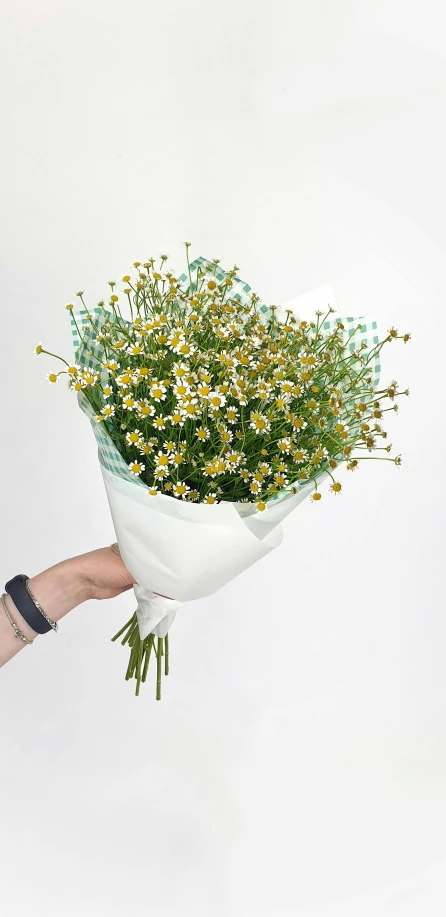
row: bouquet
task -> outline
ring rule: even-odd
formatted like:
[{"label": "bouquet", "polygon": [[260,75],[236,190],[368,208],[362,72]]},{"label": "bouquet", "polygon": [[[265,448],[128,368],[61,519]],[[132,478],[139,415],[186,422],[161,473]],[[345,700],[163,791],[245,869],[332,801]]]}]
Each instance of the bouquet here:
[{"label": "bouquet", "polygon": [[[103,477],[122,560],[135,579],[136,611],[114,638],[131,649],[125,679],[136,679],[136,695],[146,680],[151,657],[156,668],[156,697],[160,700],[162,675],[169,672],[169,631],[181,603],[212,594],[279,545],[282,539],[281,521],[308,496],[314,504],[321,500],[320,484],[328,477],[332,494],[342,494],[339,470],[355,471],[364,460],[380,458],[400,466],[401,456],[391,457],[382,423],[385,411],[397,411],[400,393],[396,380],[379,389],[381,349],[386,342],[411,339],[392,327],[380,342],[375,321],[358,318],[333,319],[334,307],[315,311],[315,321],[300,320],[290,308],[265,304],[238,275],[238,266],[223,271],[218,260],[189,259],[189,243],[185,243],[187,270],[178,277],[167,267],[168,256],[135,263],[119,282],[109,282],[110,296],[90,310],[85,303],[83,291],[77,293],[82,308],[66,305],[71,315],[75,359],[46,375],[52,385],[64,376],[95,431]],[[55,356],[38,344],[35,353]]]}]

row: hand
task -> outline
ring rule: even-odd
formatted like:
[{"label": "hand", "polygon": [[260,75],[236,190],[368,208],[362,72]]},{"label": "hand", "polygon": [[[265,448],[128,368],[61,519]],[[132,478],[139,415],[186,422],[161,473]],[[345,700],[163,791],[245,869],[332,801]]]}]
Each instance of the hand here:
[{"label": "hand", "polygon": [[[80,556],[84,567],[84,574],[87,579],[87,598],[100,599],[112,598],[130,589],[136,582],[123,563],[117,543],[107,548],[97,549]],[[170,598],[159,593],[160,597]]]},{"label": "hand", "polygon": [[87,598],[96,599],[105,599],[112,598],[130,589],[135,581],[125,566],[120,555],[117,545],[91,551],[81,556],[84,577],[86,582]]}]

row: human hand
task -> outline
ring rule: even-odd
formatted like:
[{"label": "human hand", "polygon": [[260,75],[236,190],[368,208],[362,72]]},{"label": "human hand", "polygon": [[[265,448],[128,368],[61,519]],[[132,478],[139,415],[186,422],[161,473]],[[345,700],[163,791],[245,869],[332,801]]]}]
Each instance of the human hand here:
[{"label": "human hand", "polygon": [[[112,598],[130,589],[136,582],[123,563],[117,542],[108,548],[96,549],[81,556],[84,575],[87,579],[88,598],[99,599]],[[170,598],[159,594],[166,598]]]},{"label": "human hand", "polygon": [[112,598],[130,589],[136,582],[123,563],[117,544],[94,550],[81,555],[83,576],[85,580],[88,598],[101,600]]}]

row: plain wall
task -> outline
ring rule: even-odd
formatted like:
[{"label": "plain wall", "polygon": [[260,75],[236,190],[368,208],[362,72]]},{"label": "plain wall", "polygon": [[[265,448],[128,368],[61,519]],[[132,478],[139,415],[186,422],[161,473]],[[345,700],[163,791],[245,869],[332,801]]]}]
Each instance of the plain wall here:
[{"label": "plain wall", "polygon": [[354,475],[342,471],[343,495],[335,498],[324,484],[321,504],[306,502],[286,521],[284,545],[213,597],[183,607],[171,632],[171,673],[157,705],[151,683],[138,700],[123,679],[127,653],[109,639],[132,612],[132,596],[82,606],[62,622],[59,634],[40,639],[1,671],[0,808],[0,910],[8,917],[30,913],[47,917],[274,917],[421,917],[443,915],[446,907],[446,709],[444,572],[445,532],[444,308],[446,182],[444,4],[430,0],[321,1],[184,0],[4,0],[0,14],[1,124],[1,328],[0,571],[4,582],[19,571],[34,574],[59,560],[115,540],[90,426],[65,387],[50,388],[44,378],[55,362],[32,354],[37,342],[70,358],[70,328],[65,306],[80,288],[93,306],[132,262],[167,251],[176,270],[184,268],[183,240],[192,241],[192,253],[239,264],[241,274],[265,301],[279,302],[331,282],[341,315],[375,315],[382,337],[392,325],[413,335],[409,344],[385,345],[382,377],[412,391],[385,426],[403,465],[369,461]]}]

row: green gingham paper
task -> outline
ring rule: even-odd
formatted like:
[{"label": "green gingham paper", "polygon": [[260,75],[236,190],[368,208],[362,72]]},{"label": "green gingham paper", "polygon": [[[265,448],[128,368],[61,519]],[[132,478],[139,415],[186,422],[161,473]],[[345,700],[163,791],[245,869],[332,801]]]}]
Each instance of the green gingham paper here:
[{"label": "green gingham paper", "polygon": [[[105,354],[101,342],[96,342],[97,332],[110,316],[110,312],[100,305],[90,310],[81,310],[71,314],[72,335],[76,361],[82,369],[96,369]],[[113,443],[107,432],[104,424],[95,420],[95,411],[83,392],[78,392],[78,403],[84,413],[89,417],[97,442],[100,462],[106,469],[122,478],[142,487],[147,486],[130,472],[127,464]],[[320,330],[330,333],[340,321],[344,326],[343,334],[346,346],[352,351],[358,349],[364,341],[369,350],[379,342],[376,320],[367,320],[358,328],[359,323],[364,317],[339,318],[325,321]],[[196,285],[198,272],[212,273],[220,283],[227,277],[227,273],[219,267],[199,256],[190,266],[191,282]],[[252,290],[250,286],[235,276],[232,280],[231,297],[246,305],[250,300]],[[381,369],[379,354],[375,354],[371,364],[372,382],[375,389],[378,387]],[[256,307],[267,319],[271,314],[271,309],[259,299]],[[189,274],[182,274],[178,281],[187,288],[189,284]],[[79,337],[76,322],[83,334],[83,343]],[[96,330],[92,328],[88,315],[92,315]],[[277,499],[289,492],[285,491],[272,498]],[[108,375],[104,370],[104,381]],[[299,486],[299,481],[294,486]]]}]

